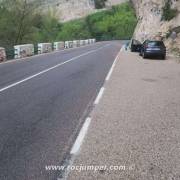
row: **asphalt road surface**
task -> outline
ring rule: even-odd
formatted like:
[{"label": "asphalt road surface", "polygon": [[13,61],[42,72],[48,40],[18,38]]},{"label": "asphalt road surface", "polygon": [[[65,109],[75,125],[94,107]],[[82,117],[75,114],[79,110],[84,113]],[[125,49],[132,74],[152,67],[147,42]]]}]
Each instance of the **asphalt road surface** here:
[{"label": "asphalt road surface", "polygon": [[60,165],[64,160],[73,144],[86,115],[92,108],[93,102],[104,82],[106,76],[113,62],[121,47],[121,42],[104,42],[84,47],[33,57],[25,60],[14,61],[8,63],[0,64],[0,180],[55,180],[58,176],[58,172],[48,172],[44,169],[46,165]]}]

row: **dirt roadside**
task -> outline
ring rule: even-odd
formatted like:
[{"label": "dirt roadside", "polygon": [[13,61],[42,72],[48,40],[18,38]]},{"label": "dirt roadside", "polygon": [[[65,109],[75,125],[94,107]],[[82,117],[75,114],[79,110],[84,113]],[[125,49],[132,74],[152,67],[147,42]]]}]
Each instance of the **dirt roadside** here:
[{"label": "dirt roadside", "polygon": [[[166,180],[180,179],[180,116],[180,64],[176,63],[170,56],[167,61],[155,60],[144,60],[136,54],[124,51],[121,52],[110,80],[105,86],[105,91],[100,103],[92,113],[92,120],[87,134],[79,154],[74,161],[73,166],[78,166],[78,170],[70,171],[68,178],[70,180],[117,180]],[[91,167],[90,171],[86,169]]]}]

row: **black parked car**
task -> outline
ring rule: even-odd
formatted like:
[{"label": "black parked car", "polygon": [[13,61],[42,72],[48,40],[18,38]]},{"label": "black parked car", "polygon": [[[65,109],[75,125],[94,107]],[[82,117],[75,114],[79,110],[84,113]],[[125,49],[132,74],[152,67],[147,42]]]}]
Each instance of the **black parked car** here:
[{"label": "black parked car", "polygon": [[152,57],[159,57],[163,59],[167,58],[166,57],[166,48],[163,42],[164,41],[154,41],[146,40],[142,45],[140,53],[141,56],[143,56],[143,58]]},{"label": "black parked car", "polygon": [[131,52],[140,52],[141,50],[142,45],[141,42],[137,41],[139,40],[132,39],[130,45]]}]

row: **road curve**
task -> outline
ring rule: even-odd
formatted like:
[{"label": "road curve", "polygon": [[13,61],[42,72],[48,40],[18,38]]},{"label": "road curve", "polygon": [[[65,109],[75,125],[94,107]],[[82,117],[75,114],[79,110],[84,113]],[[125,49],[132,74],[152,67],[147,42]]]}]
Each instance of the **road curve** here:
[{"label": "road curve", "polygon": [[53,180],[57,178],[59,172],[49,172],[45,171],[45,165],[60,165],[70,149],[87,114],[91,109],[93,102],[104,82],[106,76],[111,66],[121,47],[121,42],[116,41],[112,42],[105,42],[99,43],[89,46],[33,57],[27,60],[23,60],[0,64],[0,180]]}]

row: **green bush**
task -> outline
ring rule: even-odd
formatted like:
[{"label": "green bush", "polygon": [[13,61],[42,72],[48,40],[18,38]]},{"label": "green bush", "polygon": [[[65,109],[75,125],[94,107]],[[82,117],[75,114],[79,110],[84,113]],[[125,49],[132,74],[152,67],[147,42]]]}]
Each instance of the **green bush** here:
[{"label": "green bush", "polygon": [[99,12],[89,16],[86,18],[86,22],[89,29],[93,37],[96,37],[97,40],[105,40],[110,39],[108,40],[115,39],[130,39],[132,36],[137,23],[137,21],[134,10],[129,3],[123,3],[123,4],[116,6],[115,6],[110,10]]},{"label": "green bush", "polygon": [[41,42],[54,42],[57,38],[57,36],[62,26],[57,19],[50,14],[46,14],[42,15],[43,14],[36,16],[36,20],[34,26],[35,30],[33,34],[33,41],[34,43]]}]

